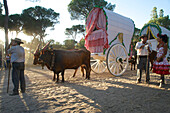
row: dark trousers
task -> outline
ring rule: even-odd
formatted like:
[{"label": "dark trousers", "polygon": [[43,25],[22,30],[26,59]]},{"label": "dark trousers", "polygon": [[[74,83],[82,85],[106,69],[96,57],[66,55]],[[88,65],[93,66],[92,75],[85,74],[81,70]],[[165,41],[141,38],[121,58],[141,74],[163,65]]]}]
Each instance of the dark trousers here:
[{"label": "dark trousers", "polygon": [[[150,80],[150,76],[149,76],[149,59],[147,60],[147,56],[137,56],[137,79],[138,81],[141,81],[141,78],[142,78],[142,71],[143,69],[145,70],[145,74],[146,74],[146,82]],[[148,63],[147,62],[148,62]],[[148,64],[148,65],[147,65]]]},{"label": "dark trousers", "polygon": [[14,93],[18,93],[19,85],[20,84],[21,91],[24,92],[25,92],[25,86],[26,88],[25,82],[24,73],[24,69],[25,65],[24,67],[24,62],[18,62],[20,63],[16,62],[13,62],[12,65],[12,80],[14,87],[13,91]]}]

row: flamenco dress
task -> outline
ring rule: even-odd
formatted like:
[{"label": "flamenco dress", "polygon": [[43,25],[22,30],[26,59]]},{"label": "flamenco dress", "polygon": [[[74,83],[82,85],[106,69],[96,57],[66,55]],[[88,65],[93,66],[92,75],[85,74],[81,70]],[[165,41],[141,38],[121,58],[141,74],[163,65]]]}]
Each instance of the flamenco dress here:
[{"label": "flamenco dress", "polygon": [[[170,65],[167,60],[165,56],[162,61],[158,62],[159,61],[155,61],[153,64],[153,73],[161,74],[162,75],[166,75],[170,74],[169,69],[170,71]],[[158,48],[157,49],[157,56],[156,57],[158,58],[163,55],[164,51],[164,48],[162,47]]]}]

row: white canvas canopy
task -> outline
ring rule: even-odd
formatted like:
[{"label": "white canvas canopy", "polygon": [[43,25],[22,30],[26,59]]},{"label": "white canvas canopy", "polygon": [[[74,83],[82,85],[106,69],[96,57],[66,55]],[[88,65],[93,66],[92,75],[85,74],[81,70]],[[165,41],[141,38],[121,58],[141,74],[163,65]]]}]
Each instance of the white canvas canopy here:
[{"label": "white canvas canopy", "polygon": [[[147,34],[149,34],[150,31],[150,41],[153,47],[152,47],[155,51],[156,49],[157,43],[158,43],[156,39],[157,39],[157,35],[158,33],[161,34],[166,34],[169,38],[170,36],[170,31],[164,27],[160,26],[156,24],[146,24],[141,30],[140,35]],[[169,43],[170,45],[170,41],[169,39]]]},{"label": "white canvas canopy", "polygon": [[121,43],[124,45],[128,52],[129,52],[129,48],[131,41],[132,36],[133,38],[134,29],[134,25],[133,21],[129,18],[125,17],[114,12],[109,10],[97,7],[93,8],[87,17],[86,22],[86,31],[85,44],[86,48],[92,52],[93,53],[102,53],[112,45],[117,43]]},{"label": "white canvas canopy", "polygon": [[[154,23],[150,24],[146,24],[141,30],[140,35],[146,34],[150,34],[149,37],[150,35],[150,40],[149,41],[152,45],[152,49],[156,51],[157,45],[158,43],[156,39],[157,39],[157,35],[158,33],[161,34],[166,34],[169,38],[170,36],[170,30],[169,30],[164,27],[160,26],[156,24],[152,24]],[[167,55],[168,58],[170,55],[170,38],[168,41],[169,49]]]}]

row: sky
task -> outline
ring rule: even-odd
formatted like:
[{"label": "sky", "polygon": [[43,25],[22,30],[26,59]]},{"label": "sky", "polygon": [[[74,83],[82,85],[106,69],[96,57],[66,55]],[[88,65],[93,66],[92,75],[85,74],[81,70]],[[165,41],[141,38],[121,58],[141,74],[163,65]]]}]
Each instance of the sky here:
[{"label": "sky", "polygon": [[[73,26],[71,25],[85,24],[85,22],[83,21],[76,21],[78,20],[73,21],[70,19],[70,15],[67,9],[67,5],[69,4],[71,0],[42,0],[39,2],[33,3],[27,0],[7,0],[8,4],[9,11],[9,15],[14,14],[20,14],[23,12],[21,11],[30,7],[33,7],[37,5],[47,8],[52,8],[55,12],[60,13],[60,17],[59,19],[60,23],[55,25],[55,30],[46,32],[50,35],[47,35],[47,37],[45,37],[45,40],[53,39],[58,42],[63,43],[64,40],[67,39],[64,33],[64,32],[66,28],[70,28]],[[170,15],[170,0],[105,0],[109,3],[115,4],[116,6],[114,12],[115,12],[126,17],[130,18],[134,21],[135,27],[141,29],[145,23],[147,23],[151,18],[151,16],[150,15],[153,8],[153,7],[157,7],[157,11],[159,16],[159,10],[162,9],[164,10],[164,16],[169,15]],[[18,38],[21,38],[23,40],[29,41],[33,38],[31,37],[27,37],[21,33],[22,34],[19,34]],[[4,32],[0,31],[1,37],[0,35],[1,40],[5,41],[4,40],[5,36],[4,37]],[[15,34],[13,34],[9,33],[9,38],[15,38]],[[83,36],[79,36],[77,39],[78,42],[82,37]],[[0,0],[1,3],[3,3],[3,0]]]}]

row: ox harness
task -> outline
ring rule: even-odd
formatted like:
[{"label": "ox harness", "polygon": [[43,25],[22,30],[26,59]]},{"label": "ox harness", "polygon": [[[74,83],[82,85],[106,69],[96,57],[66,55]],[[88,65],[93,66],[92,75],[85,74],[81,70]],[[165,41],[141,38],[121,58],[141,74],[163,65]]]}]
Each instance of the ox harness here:
[{"label": "ox harness", "polygon": [[51,53],[52,57],[52,61],[51,64],[50,69],[53,70],[55,57],[55,52],[53,52]]}]

